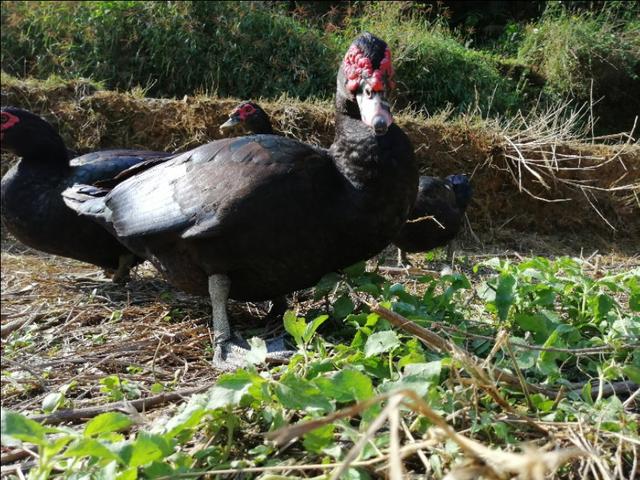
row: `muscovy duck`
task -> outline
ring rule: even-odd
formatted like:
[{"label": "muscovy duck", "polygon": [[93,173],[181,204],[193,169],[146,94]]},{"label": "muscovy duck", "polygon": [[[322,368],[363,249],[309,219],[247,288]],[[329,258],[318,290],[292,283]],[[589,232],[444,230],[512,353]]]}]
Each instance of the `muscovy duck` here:
[{"label": "muscovy duck", "polygon": [[[408,221],[400,232],[394,243],[399,249],[399,264],[408,264],[405,252],[422,252],[446,245],[458,234],[464,214],[472,196],[472,189],[468,176],[461,174],[448,176],[444,179],[430,176],[420,176],[417,197]],[[246,101],[239,104],[229,115],[229,120],[220,127],[221,131],[237,131],[238,128],[251,134],[273,133],[270,116],[256,102]]]},{"label": "muscovy duck", "polygon": [[454,238],[460,229],[465,212],[472,196],[472,189],[468,176],[461,174],[448,176],[444,179],[427,176],[421,176],[416,201],[408,220],[393,242],[400,249],[399,258],[399,263],[408,263],[404,252],[422,252],[446,245]]},{"label": "muscovy duck", "polygon": [[234,131],[239,128],[250,134],[272,134],[274,133],[269,116],[259,105],[251,101],[246,101],[239,104],[229,115],[229,119],[220,126],[220,131],[224,133],[230,131]]},{"label": "muscovy duck", "polygon": [[108,270],[115,270],[114,281],[122,281],[127,277],[129,268],[136,262],[134,255],[111,235],[90,219],[82,217],[65,205],[61,196],[62,191],[76,183],[90,183],[111,177],[135,164],[153,157],[168,155],[166,153],[137,150],[115,150],[94,152],[70,160],[69,153],[62,139],[50,123],[34,113],[15,107],[2,107],[1,112],[1,148],[22,158],[3,176],[1,184],[2,217],[9,232],[26,245],[35,249],[97,265]]},{"label": "muscovy duck", "polygon": [[214,335],[214,363],[219,367],[232,368],[244,362],[247,345],[232,334],[226,311],[227,299],[263,301],[315,285],[324,274],[343,268],[379,253],[393,238],[407,219],[417,193],[418,174],[411,142],[405,133],[394,123],[386,97],[393,84],[391,53],[385,42],[367,32],[354,39],[338,70],[336,100],[336,135],[330,150],[321,151],[299,141],[273,135],[257,135],[214,141],[152,167],[125,179],[110,191],[85,185],[76,185],[63,193],[68,206],[101,223],[136,253],[150,260],[177,287],[196,294],[210,294]]}]

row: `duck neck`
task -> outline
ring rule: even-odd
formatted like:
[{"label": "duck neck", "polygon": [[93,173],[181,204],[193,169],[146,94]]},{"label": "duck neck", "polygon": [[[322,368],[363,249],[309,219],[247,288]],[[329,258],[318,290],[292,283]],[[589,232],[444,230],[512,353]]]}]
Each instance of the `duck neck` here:
[{"label": "duck neck", "polygon": [[21,164],[26,167],[50,170],[63,173],[70,169],[68,152],[62,138],[57,134],[50,133],[42,135],[34,135],[30,142],[15,149],[15,154],[22,158]]},{"label": "duck neck", "polygon": [[334,141],[331,147],[332,156],[338,169],[348,182],[357,189],[361,189],[382,177],[384,168],[380,153],[379,143],[385,136],[377,137],[372,130],[360,120],[360,114],[356,103],[338,96],[336,100],[336,131]]}]

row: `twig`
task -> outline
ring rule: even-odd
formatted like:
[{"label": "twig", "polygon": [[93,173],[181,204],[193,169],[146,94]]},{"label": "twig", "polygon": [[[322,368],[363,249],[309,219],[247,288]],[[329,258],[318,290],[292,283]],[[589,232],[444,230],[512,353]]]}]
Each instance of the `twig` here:
[{"label": "twig", "polygon": [[[406,318],[379,305],[370,305],[371,310],[384,318],[394,325],[418,337],[429,345],[447,353],[458,353],[472,360],[475,364],[479,366],[480,362],[469,352],[436,334],[419,326]],[[522,391],[522,386],[518,377],[501,369],[496,368],[497,381],[503,381],[512,387]],[[550,389],[527,383],[527,387],[531,390],[545,395],[551,398],[555,397],[557,391]]]},{"label": "twig", "polygon": [[64,422],[76,423],[88,418],[92,418],[103,413],[113,411],[121,411],[128,412],[133,408],[139,412],[142,412],[169,403],[181,400],[187,396],[199,393],[211,387],[211,383],[203,386],[192,388],[170,393],[162,393],[158,395],[137,400],[122,402],[115,402],[100,406],[77,409],[70,409],[60,410],[48,415],[38,415],[30,418],[43,424],[58,424]]},{"label": "twig", "polygon": [[2,326],[0,329],[0,337],[3,339],[9,336],[13,332],[19,329],[27,326],[39,317],[38,313],[42,310],[44,304],[39,304],[36,311],[27,317],[23,318],[19,318]]}]

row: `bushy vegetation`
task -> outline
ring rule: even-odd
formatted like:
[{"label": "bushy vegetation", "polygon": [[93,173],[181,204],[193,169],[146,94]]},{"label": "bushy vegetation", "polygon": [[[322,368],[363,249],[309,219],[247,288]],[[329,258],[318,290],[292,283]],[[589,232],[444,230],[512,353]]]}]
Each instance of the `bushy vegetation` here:
[{"label": "bushy vegetation", "polygon": [[359,16],[346,19],[344,28],[326,32],[309,22],[262,3],[192,2],[4,2],[2,6],[2,69],[14,75],[44,77],[54,74],[67,78],[88,77],[105,82],[108,88],[128,89],[141,85],[152,96],[181,96],[199,91],[215,92],[219,95],[249,98],[273,97],[283,93],[303,98],[314,97],[330,98],[335,89],[335,70],[346,46],[363,29],[374,31],[389,41],[394,48],[395,64],[400,81],[399,100],[435,111],[450,105],[457,111],[464,111],[476,103],[486,108],[491,101],[497,111],[504,112],[522,103],[513,81],[501,76],[495,61],[460,44],[441,22],[421,20],[416,16],[406,16],[402,3],[367,5]]},{"label": "bushy vegetation", "polygon": [[[495,258],[476,265],[468,275],[421,276],[415,290],[365,270],[364,263],[348,268],[344,275],[327,274],[314,290],[315,299],[329,298],[325,308],[310,309],[306,319],[287,312],[283,324],[299,349],[287,367],[261,368],[267,351],[263,341],[254,338],[246,369],[221,376],[209,392],[193,396],[173,416],[150,420],[134,434],[118,433],[135,427],[136,417],[113,411],[96,416],[79,429],[46,426],[5,409],[2,414],[2,441],[6,446],[27,442],[38,447],[39,459],[29,478],[77,478],[73,472],[83,472],[84,478],[187,478],[209,471],[230,473],[249,467],[277,467],[340,462],[381,412],[383,398],[351,418],[339,419],[301,435],[299,440],[280,451],[262,435],[290,424],[324,417],[344,407],[404,388],[425,399],[434,413],[479,442],[505,449],[524,440],[544,439],[551,430],[558,440],[576,435],[576,421],[592,448],[618,448],[618,455],[601,455],[600,469],[617,461],[623,475],[632,469],[633,445],[619,440],[639,441],[638,415],[616,395],[604,394],[590,380],[607,383],[630,378],[640,383],[640,356],[638,351],[640,292],[637,269],[615,274],[596,273],[588,263],[565,256],[556,260],[534,258],[515,263]],[[454,350],[421,343],[415,336],[394,328],[371,304],[371,298],[386,308],[447,339]],[[435,442],[424,465],[417,463],[413,466],[438,479],[465,450],[451,440],[445,446]],[[113,374],[100,381],[107,400],[139,397],[136,381],[121,381]],[[358,461],[370,460],[388,450],[393,433],[387,430],[374,436],[359,455]],[[434,420],[403,409],[402,418],[414,437],[421,438],[434,426]],[[518,380],[511,386],[483,384],[481,371],[488,365],[498,378],[498,370],[518,373]],[[42,407],[47,413],[74,404],[67,387],[46,397]],[[359,467],[340,478],[369,479],[373,467]],[[171,384],[155,383],[151,391],[171,390]],[[8,339],[8,347],[20,339],[15,336]]]},{"label": "bushy vegetation", "polygon": [[9,2],[2,5],[2,68],[10,73],[40,77],[57,74],[66,78],[87,77],[104,81],[109,88],[129,89],[139,85],[155,96],[181,96],[199,91],[239,97],[274,96],[287,92],[294,96],[326,95],[334,89],[336,53],[329,38],[301,22],[255,3],[209,2],[115,2]]},{"label": "bushy vegetation", "polygon": [[109,89],[143,88],[151,96],[177,96],[202,92],[245,98],[276,97],[283,93],[300,98],[330,98],[334,91],[335,68],[350,40],[362,30],[372,30],[392,45],[399,82],[398,99],[402,106],[411,105],[433,112],[447,108],[459,113],[477,107],[485,113],[509,114],[529,107],[543,90],[546,100],[563,101],[570,96],[582,103],[605,96],[596,110],[604,129],[630,128],[630,122],[640,109],[637,97],[640,56],[639,8],[631,2],[608,2],[589,11],[574,12],[552,1],[539,21],[529,24],[509,22],[496,42],[484,42],[484,51],[476,50],[470,18],[459,28],[451,29],[449,8],[402,2],[320,6],[303,1],[291,12],[284,2],[2,2],[2,69],[12,75],[45,78],[52,74],[67,78],[87,77],[104,82]]},{"label": "bushy vegetation", "polygon": [[640,51],[640,8],[636,2],[614,2],[609,6],[590,12],[573,12],[559,5],[551,5],[545,12],[540,21],[526,27],[518,53],[519,60],[527,64],[534,65],[547,80],[545,91],[557,99],[574,98],[580,102],[601,101],[595,105],[595,113],[602,118],[603,127],[608,130],[617,125],[630,129],[636,115],[640,114]]}]

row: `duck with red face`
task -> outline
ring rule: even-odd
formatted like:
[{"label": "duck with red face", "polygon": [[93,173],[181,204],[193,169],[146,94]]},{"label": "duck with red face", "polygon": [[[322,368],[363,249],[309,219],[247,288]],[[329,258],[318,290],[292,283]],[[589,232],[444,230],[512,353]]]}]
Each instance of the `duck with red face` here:
[{"label": "duck with red face", "polygon": [[255,103],[250,101],[246,101],[238,105],[229,115],[229,119],[220,126],[220,131],[226,135],[239,130],[243,133],[254,134],[274,134],[273,129],[269,117],[263,109]]},{"label": "duck with red face", "polygon": [[3,150],[17,155],[21,159],[3,176],[1,184],[2,218],[8,231],[22,243],[37,250],[78,260],[96,265],[109,270],[115,270],[114,281],[124,281],[127,277],[130,266],[140,260],[110,234],[89,219],[80,216],[64,204],[60,193],[74,183],[91,183],[110,178],[139,162],[160,156],[167,157],[167,153],[138,150],[115,150],[95,152],[72,159],[62,139],[52,125],[38,115],[16,107],[3,107],[1,111],[0,141]]}]

